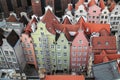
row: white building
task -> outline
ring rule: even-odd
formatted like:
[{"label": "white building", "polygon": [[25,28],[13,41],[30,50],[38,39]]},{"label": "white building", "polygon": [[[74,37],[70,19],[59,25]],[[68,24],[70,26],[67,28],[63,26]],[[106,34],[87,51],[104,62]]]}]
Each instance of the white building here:
[{"label": "white building", "polygon": [[109,20],[110,16],[109,18],[110,14],[110,13],[107,7],[105,7],[102,11],[100,15],[100,23],[103,24],[110,24],[110,18]]},{"label": "white building", "polygon": [[0,49],[0,58],[1,56],[0,63],[1,63],[0,68],[4,69],[5,68],[18,70],[19,72],[19,70],[22,71],[24,70],[26,63],[22,48],[21,43],[19,37],[15,31],[13,30],[10,32],[8,32],[4,31],[1,36],[5,36],[1,39],[2,44],[1,42]]}]

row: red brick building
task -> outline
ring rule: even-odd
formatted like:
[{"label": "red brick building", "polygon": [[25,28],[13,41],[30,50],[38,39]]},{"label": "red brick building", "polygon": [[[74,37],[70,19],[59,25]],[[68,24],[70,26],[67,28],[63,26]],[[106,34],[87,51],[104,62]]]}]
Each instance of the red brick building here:
[{"label": "red brick building", "polygon": [[33,13],[34,14],[37,16],[41,16],[42,14],[42,13],[41,0],[31,0]]}]

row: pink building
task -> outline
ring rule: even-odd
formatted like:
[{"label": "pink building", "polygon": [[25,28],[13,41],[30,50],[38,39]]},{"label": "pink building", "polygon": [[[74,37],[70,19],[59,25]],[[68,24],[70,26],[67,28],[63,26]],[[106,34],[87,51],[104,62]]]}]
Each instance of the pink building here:
[{"label": "pink building", "polygon": [[97,6],[95,1],[93,0],[91,0],[88,5],[89,6],[88,11],[88,22],[93,23],[101,23],[99,21],[99,17],[101,13],[101,8]]},{"label": "pink building", "polygon": [[31,36],[27,33],[23,33],[21,36],[22,45],[24,53],[26,58],[27,64],[32,66],[33,65],[37,70],[37,66],[36,57],[34,51],[34,49]]},{"label": "pink building", "polygon": [[36,23],[37,21],[35,17],[33,17],[27,25],[25,29],[25,31],[21,36],[22,47],[26,58],[27,64],[33,66],[37,69],[36,55],[35,55],[34,51],[34,47],[32,41],[31,34],[30,36],[31,32],[34,32],[36,28]]},{"label": "pink building", "polygon": [[85,70],[84,69],[87,65],[88,61],[89,49],[89,43],[86,37],[85,36],[84,31],[80,30],[73,41],[71,46],[71,50],[70,57],[71,55],[70,60],[70,67],[72,71],[80,71],[81,69]]}]

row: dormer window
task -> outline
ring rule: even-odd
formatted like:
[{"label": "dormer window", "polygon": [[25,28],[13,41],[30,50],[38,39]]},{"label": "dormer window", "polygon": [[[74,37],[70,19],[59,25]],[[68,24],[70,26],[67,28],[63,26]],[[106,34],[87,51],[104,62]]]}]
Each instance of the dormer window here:
[{"label": "dormer window", "polygon": [[93,12],[96,13],[95,9]]},{"label": "dormer window", "polygon": [[82,11],[84,10],[80,10],[80,13],[84,12]]},{"label": "dormer window", "polygon": [[107,17],[109,16],[105,16],[105,19],[109,18]]},{"label": "dormer window", "polygon": [[105,15],[107,12],[104,12]]}]

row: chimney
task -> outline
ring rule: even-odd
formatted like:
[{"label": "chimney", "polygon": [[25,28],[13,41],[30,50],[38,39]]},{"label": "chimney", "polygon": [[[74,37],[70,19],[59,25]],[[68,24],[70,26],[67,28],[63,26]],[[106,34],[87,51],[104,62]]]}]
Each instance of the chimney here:
[{"label": "chimney", "polygon": [[71,11],[73,8],[72,4],[70,2],[68,5],[68,11]]}]

